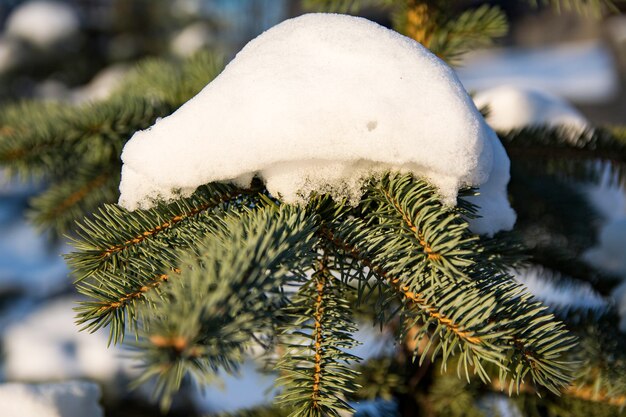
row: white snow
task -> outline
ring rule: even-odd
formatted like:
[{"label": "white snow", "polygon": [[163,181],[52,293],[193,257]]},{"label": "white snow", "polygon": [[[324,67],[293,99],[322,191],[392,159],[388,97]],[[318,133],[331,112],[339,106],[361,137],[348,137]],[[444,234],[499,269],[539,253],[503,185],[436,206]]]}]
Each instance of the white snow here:
[{"label": "white snow", "polygon": [[626,277],[626,217],[620,217],[607,222],[601,229],[599,237],[599,242],[597,246],[585,252],[584,259],[593,266],[611,273]]},{"label": "white snow", "polygon": [[80,20],[75,10],[67,3],[49,0],[32,0],[24,3],[15,9],[9,17],[6,23],[6,34],[10,36],[28,41],[37,46],[43,48],[48,48],[54,46],[63,41],[67,41],[71,38],[76,35],[80,28]]},{"label": "white snow", "polygon": [[609,221],[603,226],[600,232],[598,245],[584,253],[584,259],[589,263],[595,267],[623,278],[625,281],[613,290],[612,296],[616,303],[617,309],[621,318],[619,326],[621,331],[626,332],[626,216],[622,216]]},{"label": "white snow", "polygon": [[130,70],[129,65],[120,63],[109,66],[100,71],[85,85],[72,91],[72,101],[75,103],[80,103],[104,100],[110,97],[113,92],[120,87],[125,77]]},{"label": "white snow", "polygon": [[61,254],[68,252],[68,247],[62,244],[52,244],[29,224],[24,217],[24,210],[27,198],[37,191],[37,187],[33,184],[20,183],[16,180],[12,180],[0,169],[0,294],[16,292],[34,299],[46,297],[64,290],[71,286],[71,281],[68,277],[68,271]]},{"label": "white snow", "polygon": [[498,230],[493,224],[510,230],[516,218],[505,197],[509,162],[493,131],[488,127],[451,69],[417,42],[362,18],[330,14],[309,14],[282,22],[250,42],[214,81],[172,115],[163,119],[147,130],[136,133],[124,148],[120,204],[129,209],[147,208],[157,199],[168,199],[191,193],[197,186],[214,181],[232,181],[246,186],[254,175],[260,176],[272,194],[288,203],[302,203],[314,192],[329,193],[335,198],[347,198],[354,203],[360,198],[362,181],[366,177],[389,170],[408,172],[427,179],[437,187],[444,203],[454,206],[459,187],[487,185],[485,194],[494,199],[489,210],[490,221],[476,226],[475,232],[491,234]]},{"label": "white snow", "polygon": [[130,359],[123,359],[121,350],[116,347],[107,348],[108,336],[104,330],[93,334],[81,332],[75,322],[76,313],[72,310],[76,305],[76,299],[64,298],[44,305],[20,321],[8,326],[3,335],[5,360],[5,374],[8,379],[36,381],[58,380],[72,378],[89,378],[104,382],[109,382],[132,366]]},{"label": "white snow", "polygon": [[620,88],[619,74],[610,50],[604,43],[597,41],[587,41],[585,42],[565,43],[538,48],[522,49],[493,49],[476,51],[466,55],[461,67],[457,71],[462,82],[469,91],[479,91],[503,85],[512,85],[523,88],[531,88],[552,93],[560,97],[580,103],[590,103],[605,102],[613,98]]},{"label": "white snow", "polygon": [[611,220],[626,216],[626,197],[625,190],[615,182],[610,181],[610,174],[604,174],[604,178],[599,185],[588,185],[583,187],[588,200],[599,214],[609,220]]},{"label": "white snow", "polygon": [[100,388],[94,383],[75,381],[34,385],[15,383],[0,384],[0,416],[5,417],[104,417],[103,411],[99,403],[101,395]]},{"label": "white snow", "polygon": [[474,101],[478,108],[488,107],[488,113],[486,120],[493,129],[504,132],[525,127],[538,126],[565,127],[576,133],[581,133],[589,127],[587,119],[566,101],[555,95],[547,92],[529,88],[517,87],[510,84],[481,91],[475,94]]},{"label": "white snow", "polygon": [[181,57],[187,57],[202,49],[207,47],[216,40],[215,39],[208,25],[201,22],[197,22],[187,26],[178,33],[176,35],[170,42],[170,48],[173,53]]},{"label": "white snow", "polygon": [[534,267],[512,272],[516,280],[524,285],[536,298],[555,310],[566,311],[573,309],[600,311],[605,311],[608,307],[608,303],[602,296],[595,291],[591,285],[585,283],[572,281],[564,281],[559,279],[551,272],[538,267]]}]

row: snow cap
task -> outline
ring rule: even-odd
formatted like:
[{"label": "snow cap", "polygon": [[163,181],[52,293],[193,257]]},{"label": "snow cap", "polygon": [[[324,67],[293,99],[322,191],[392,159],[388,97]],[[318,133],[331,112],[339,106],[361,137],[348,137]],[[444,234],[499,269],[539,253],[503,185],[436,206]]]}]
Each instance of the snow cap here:
[{"label": "snow cap", "polygon": [[247,44],[216,79],[173,114],[146,130],[137,132],[124,147],[120,204],[130,210],[150,207],[156,199],[170,199],[190,194],[197,186],[214,181],[230,181],[246,186],[256,174],[264,180],[269,191],[287,203],[304,203],[312,192],[329,193],[335,198],[347,198],[355,204],[360,198],[364,178],[390,170],[412,173],[436,186],[443,203],[455,206],[458,190],[465,186],[479,186],[488,182],[494,169],[498,178],[492,180],[492,192],[498,202],[489,212],[494,223],[486,222],[474,232],[491,234],[497,231],[491,224],[499,224],[501,229],[510,229],[516,218],[506,199],[509,160],[494,132],[488,127],[451,68],[417,42],[363,18],[334,14],[307,14],[278,24]]}]

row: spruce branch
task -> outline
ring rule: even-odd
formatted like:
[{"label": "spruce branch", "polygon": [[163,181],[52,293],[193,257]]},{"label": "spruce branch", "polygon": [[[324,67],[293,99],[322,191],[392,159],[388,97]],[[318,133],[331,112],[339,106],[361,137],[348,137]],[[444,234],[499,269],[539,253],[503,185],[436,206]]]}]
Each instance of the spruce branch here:
[{"label": "spruce branch", "polygon": [[156,376],[158,381],[156,391],[164,407],[168,407],[173,393],[178,389],[185,375],[190,375],[203,382],[220,368],[234,373],[256,334],[271,331],[278,310],[287,304],[283,289],[284,284],[302,282],[302,272],[314,259],[316,217],[299,208],[286,206],[278,207],[269,206],[256,210],[248,210],[226,216],[221,231],[208,237],[199,247],[186,253],[180,264],[181,277],[164,289],[164,297],[154,297],[156,309],[146,319],[139,347],[146,362],[145,371],[140,381]]},{"label": "spruce branch", "polygon": [[450,64],[455,65],[459,63],[459,58],[464,54],[474,49],[487,47],[492,45],[495,39],[500,38],[508,33],[508,23],[504,12],[496,6],[483,5],[477,8],[465,11],[455,18],[450,20],[445,24],[437,27],[430,38],[428,46],[434,53]]},{"label": "spruce branch", "polygon": [[352,311],[346,300],[345,293],[347,287],[330,273],[327,255],[323,254],[317,262],[316,270],[311,279],[300,288],[286,312],[291,319],[283,339],[287,339],[286,350],[277,366],[283,375],[276,382],[285,389],[276,400],[278,405],[285,405],[294,410],[290,417],[313,416],[340,416],[341,411],[353,411],[345,400],[345,396],[354,392],[357,387],[354,382],[357,373],[349,364],[359,359],[345,351],[357,345],[350,334],[357,330],[351,318]]},{"label": "spruce branch", "polygon": [[[460,352],[459,373],[463,372],[469,378],[470,368],[485,381],[490,378],[481,362],[490,363],[500,367],[502,378],[511,377],[510,391],[519,386],[527,375],[537,384],[557,393],[571,379],[572,365],[564,356],[573,346],[574,342],[562,325],[528,294],[499,266],[492,264],[476,238],[470,235],[458,208],[444,209],[437,200],[433,189],[408,176],[388,176],[370,184],[365,210],[367,222],[357,219],[337,221],[322,230],[326,238],[345,254],[358,260],[363,266],[372,270],[404,300],[402,313],[406,315],[409,328],[420,324],[419,340],[434,330],[438,338],[431,339],[434,354],[442,352],[445,363],[450,355]],[[441,260],[424,251],[430,247],[432,253],[450,253],[465,256],[454,268],[440,268],[426,269],[429,264]],[[420,220],[420,213],[424,213],[424,219],[436,218],[431,225],[432,231],[419,230],[429,223]],[[449,236],[450,248],[444,245],[433,252],[431,245],[442,243]],[[428,213],[427,205],[438,205],[438,209]],[[462,232],[455,239],[454,228]],[[433,213],[443,213],[438,219]],[[448,228],[452,231],[438,233]],[[429,241],[433,236],[443,236]]]},{"label": "spruce branch", "polygon": [[611,130],[598,128],[581,132],[575,132],[570,129],[561,127],[531,127],[508,132],[498,133],[513,163],[542,174],[554,175],[563,178],[571,178],[586,181],[598,181],[600,177],[599,172],[600,166],[596,161],[602,161],[611,165],[620,180],[624,182],[626,165],[626,136],[618,129]]},{"label": "spruce branch", "polygon": [[[433,289],[427,285],[408,287],[400,278],[390,274],[381,264],[384,257],[376,253],[372,245],[385,243],[384,237],[376,236],[367,243],[368,249],[360,251],[354,242],[361,240],[366,235],[372,236],[372,232],[361,222],[355,220],[349,223],[345,221],[342,226],[332,229],[322,229],[322,235],[339,250],[359,261],[363,266],[375,272],[380,280],[393,289],[403,303],[407,329],[417,325],[422,329],[428,329],[431,324],[442,337],[438,343],[440,347],[433,347],[433,351],[438,352],[442,347],[445,355],[455,353],[455,346],[460,346],[465,355],[473,355],[477,356],[465,364],[476,366],[475,371],[485,375],[478,358],[497,364],[504,360],[496,346],[489,341],[505,335],[494,333],[491,325],[481,328],[483,323],[488,316],[482,317],[484,313],[490,313],[490,302],[479,303],[466,293],[461,294],[449,286],[449,293],[442,297],[448,302],[443,305],[437,304],[425,294]],[[456,315],[454,309],[447,311],[446,305],[463,305],[461,299],[474,303],[478,317],[468,317],[461,314]],[[416,334],[416,339],[426,336],[426,331]]]},{"label": "spruce branch", "polygon": [[177,276],[180,251],[196,247],[206,236],[221,231],[225,226],[219,217],[230,209],[252,204],[246,193],[254,200],[254,192],[239,189],[231,185],[210,184],[199,188],[191,197],[181,199],[169,204],[162,203],[151,209],[130,212],[116,205],[105,205],[97,214],[79,224],[78,238],[73,241],[76,251],[65,256],[75,278],[78,291],[93,300],[81,303],[78,309],[78,323],[91,331],[110,325],[111,342],[122,341],[128,322],[134,329],[138,319],[137,308],[147,302],[146,295],[152,292],[160,293],[160,287],[171,279],[172,273]]},{"label": "spruce branch", "polygon": [[109,166],[103,167],[80,168],[72,178],[64,179],[52,184],[44,191],[30,200],[30,209],[27,216],[31,222],[42,230],[49,229],[56,235],[61,236],[75,225],[76,219],[80,218],[87,213],[96,211],[103,201],[114,201],[117,197],[120,177],[119,172],[110,170]]}]

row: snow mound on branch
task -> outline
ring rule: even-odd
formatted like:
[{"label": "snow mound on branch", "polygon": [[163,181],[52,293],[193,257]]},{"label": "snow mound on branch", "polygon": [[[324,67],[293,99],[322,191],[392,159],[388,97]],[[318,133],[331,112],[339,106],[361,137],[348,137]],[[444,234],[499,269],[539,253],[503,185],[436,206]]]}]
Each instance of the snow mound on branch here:
[{"label": "snow mound on branch", "polygon": [[489,112],[486,118],[492,128],[499,131],[508,131],[525,127],[536,126],[566,127],[575,132],[582,133],[588,126],[587,120],[574,108],[564,100],[555,95],[542,91],[526,88],[506,85],[478,92],[473,100],[479,109],[488,106]]},{"label": "snow mound on branch", "polygon": [[101,394],[99,387],[93,383],[74,381],[36,385],[16,383],[0,384],[0,415],[6,417],[103,417],[103,411],[99,404]]},{"label": "snow mound on branch", "polygon": [[56,1],[44,0],[28,1],[17,8],[9,17],[6,24],[6,31],[7,35],[26,40],[41,48],[48,48],[72,37],[79,31],[80,23],[77,13],[69,4]]},{"label": "snow mound on branch", "polygon": [[198,186],[212,181],[229,181],[247,186],[255,175],[264,180],[269,192],[288,203],[304,203],[313,192],[330,194],[337,199],[346,198],[355,204],[360,198],[364,178],[391,170],[413,173],[437,186],[442,202],[454,206],[460,187],[488,184],[486,194],[490,200],[489,221],[481,223],[474,232],[490,234],[513,226],[515,215],[506,198],[506,185],[509,179],[509,160],[494,132],[487,126],[452,69],[417,42],[363,18],[331,14],[309,14],[285,21],[267,31],[249,43],[213,82],[173,114],[144,131],[137,132],[124,148],[120,204],[129,209],[148,208],[157,199],[170,199],[189,194]]}]

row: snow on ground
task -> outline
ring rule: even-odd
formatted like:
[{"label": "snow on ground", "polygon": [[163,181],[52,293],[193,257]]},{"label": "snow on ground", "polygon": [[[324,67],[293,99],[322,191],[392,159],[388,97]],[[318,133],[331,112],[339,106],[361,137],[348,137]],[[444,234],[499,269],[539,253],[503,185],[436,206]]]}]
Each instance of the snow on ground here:
[{"label": "snow on ground", "polygon": [[0,416],[5,417],[103,417],[103,411],[99,404],[101,393],[99,387],[93,383],[77,381],[68,381],[66,382],[34,385],[15,383],[0,384]]},{"label": "snow on ground", "polygon": [[43,381],[76,378],[88,378],[103,382],[112,382],[121,374],[128,375],[134,364],[120,348],[114,347],[107,348],[108,335],[105,330],[96,333],[80,332],[75,322],[76,313],[72,310],[76,305],[76,298],[66,297],[44,304],[21,320],[8,326],[2,335],[6,378],[10,380]]},{"label": "snow on ground", "polygon": [[[0,292],[13,291],[21,292],[30,297],[41,298],[62,291],[68,287],[70,282],[66,265],[61,255],[69,249],[63,245],[57,245],[50,247],[49,243],[30,225],[24,220],[18,220],[3,225],[0,218]],[[23,214],[18,212],[18,217]]]},{"label": "snow on ground", "polygon": [[32,0],[24,3],[17,7],[8,18],[6,25],[6,35],[25,40],[41,48],[49,48],[58,44],[63,41],[67,41],[77,34],[80,28],[80,20],[75,10],[67,3],[58,1],[46,0]]},{"label": "snow on ground", "polygon": [[362,178],[390,169],[405,171],[426,178],[437,187],[444,203],[454,205],[459,187],[489,183],[483,194],[489,197],[488,221],[476,225],[475,232],[490,233],[512,227],[515,217],[506,197],[509,161],[498,139],[483,119],[451,69],[418,43],[365,19],[345,15],[309,14],[285,21],[251,41],[213,82],[172,115],[161,120],[147,130],[137,132],[124,148],[120,204],[130,209],[149,207],[153,198],[169,199],[177,196],[177,190],[187,195],[198,186],[211,181],[233,181],[247,186],[254,175],[262,177],[271,193],[289,203],[303,202],[314,192],[330,193],[336,198],[348,198],[354,203],[360,198]]},{"label": "snow on ground", "polygon": [[0,170],[0,294],[11,292],[16,292],[31,298],[42,298],[64,290],[70,285],[67,268],[61,254],[68,251],[67,246],[59,244],[52,245],[26,221],[23,211],[28,197],[37,188],[30,184],[20,184],[16,181],[11,181],[3,176]]},{"label": "snow on ground", "polygon": [[540,126],[565,127],[570,129],[574,132],[581,133],[589,127],[587,120],[572,106],[568,102],[553,94],[535,89],[506,85],[480,91],[474,95],[474,102],[479,109],[488,107],[488,113],[486,120],[493,129],[504,132],[530,126]]},{"label": "snow on ground", "polygon": [[457,72],[464,86],[470,91],[483,90],[503,85],[510,85],[523,88],[530,88],[551,93],[569,100],[582,103],[602,102],[611,99],[619,90],[619,79],[613,57],[605,45],[597,41],[592,41],[558,45],[532,49],[496,49],[477,51],[466,55],[464,62]]}]

